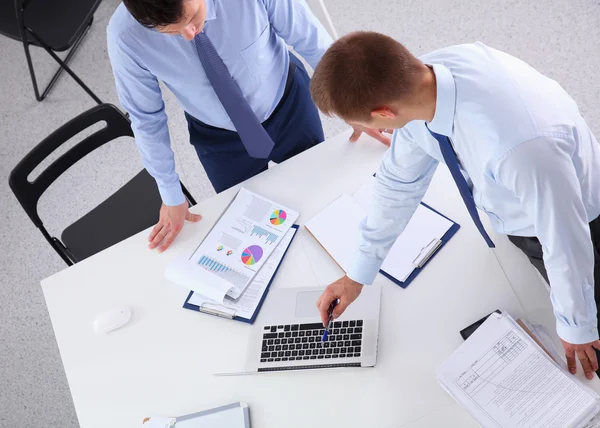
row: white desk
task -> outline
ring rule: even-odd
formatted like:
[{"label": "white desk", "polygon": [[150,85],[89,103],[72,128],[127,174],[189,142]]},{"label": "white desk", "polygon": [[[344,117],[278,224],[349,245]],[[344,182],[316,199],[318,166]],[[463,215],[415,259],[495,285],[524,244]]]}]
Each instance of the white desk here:
[{"label": "white desk", "polygon": [[[437,385],[434,369],[462,342],[458,331],[496,308],[504,308],[518,318],[533,310],[530,321],[541,322],[553,333],[553,320],[544,288],[525,258],[502,236],[493,236],[498,246],[496,254],[488,249],[471,220],[445,167],[440,167],[424,200],[460,224],[461,229],[405,291],[380,276],[383,289],[377,366],[373,369],[318,371],[216,378],[212,373],[244,362],[248,325],[181,309],[187,291],[163,279],[163,270],[171,258],[191,253],[235,194],[235,188],[201,203],[194,209],[205,217],[199,224],[187,224],[172,248],[162,255],[147,250],[146,231],[41,282],[81,427],[137,427],[143,417],[154,415],[180,415],[236,401],[249,402],[253,427],[382,427],[479,426]],[[248,181],[245,187],[300,211],[302,224],[344,191],[354,191],[375,171],[386,148],[367,137],[354,144],[347,144],[347,132]],[[340,271],[308,233],[301,229],[274,283],[274,287],[324,285],[342,275]],[[98,313],[125,304],[133,308],[134,318],[126,327],[104,336],[94,336],[91,322]],[[276,303],[267,299],[262,311]],[[512,288],[502,270],[510,272]],[[600,382],[594,380],[593,387],[600,392]]]}]

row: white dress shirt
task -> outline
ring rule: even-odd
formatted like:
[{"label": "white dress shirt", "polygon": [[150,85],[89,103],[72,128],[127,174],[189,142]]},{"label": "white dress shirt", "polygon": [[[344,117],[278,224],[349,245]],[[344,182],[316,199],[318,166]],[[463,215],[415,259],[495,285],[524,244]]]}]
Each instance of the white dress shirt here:
[{"label": "white dress shirt", "polygon": [[[450,137],[460,162],[462,171],[471,186],[477,207],[489,216],[496,231],[509,235],[538,237],[543,247],[544,260],[551,286],[551,296],[560,338],[571,343],[587,343],[598,339],[596,304],[594,298],[594,256],[588,223],[600,215],[600,147],[574,102],[560,85],[518,59],[479,43],[444,48],[422,56],[420,60],[433,67],[437,82],[437,100],[434,118],[428,125],[431,130]],[[438,143],[428,132],[424,121],[412,121],[394,133],[392,145],[379,168],[371,207],[361,226],[359,247],[349,277],[363,284],[372,283],[390,247],[406,225],[426,191],[438,162],[444,162]]]}]

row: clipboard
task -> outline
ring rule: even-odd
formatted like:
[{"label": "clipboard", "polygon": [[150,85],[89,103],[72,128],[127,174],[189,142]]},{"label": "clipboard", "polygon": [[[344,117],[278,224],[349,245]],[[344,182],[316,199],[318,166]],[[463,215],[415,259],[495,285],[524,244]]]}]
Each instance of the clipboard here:
[{"label": "clipboard", "polygon": [[299,230],[299,226],[295,224],[290,227],[292,228],[295,232],[283,254],[281,259],[274,271],[251,318],[245,318],[240,316],[236,316],[235,310],[217,304],[209,305],[204,304],[201,306],[196,305],[189,302],[195,291],[190,291],[183,305],[183,308],[207,314],[250,324],[253,324],[261,308],[268,293],[272,283],[287,253]]},{"label": "clipboard", "polygon": [[197,428],[201,427],[206,428],[250,428],[250,421],[249,406],[243,402],[238,402],[175,418],[171,417],[157,417],[145,418],[142,422],[142,428]]},{"label": "clipboard", "polygon": [[456,233],[459,229],[460,225],[425,203],[421,202],[420,204],[453,223],[450,228],[436,244],[433,251],[431,251],[426,255],[421,262],[417,264],[412,272],[404,282],[400,281],[382,269],[379,272],[384,276],[402,288],[406,288],[419,274],[427,265],[431,261]]},{"label": "clipboard", "polygon": [[[246,403],[239,402],[212,409],[176,418],[176,420],[174,428],[201,427],[206,426],[224,428],[250,428],[250,421],[249,408]],[[206,419],[213,419],[210,423]],[[219,416],[219,422],[215,419]],[[195,420],[199,424],[194,424]],[[207,421],[205,424],[202,420]]]},{"label": "clipboard", "polygon": [[[345,224],[341,220],[336,224],[336,228],[355,228],[362,218],[361,204],[351,196],[347,194],[343,194],[313,218],[308,220],[304,226],[338,266],[344,271],[349,267],[353,257],[353,253],[346,250],[349,244],[347,240],[339,241],[335,234],[328,234],[332,228],[327,226],[338,219],[342,210],[349,214],[344,218]],[[422,210],[428,210],[436,216],[448,223],[448,228],[443,232],[443,236],[438,240],[437,236],[423,247],[413,260],[406,260],[406,263],[412,263],[407,277],[397,277],[384,269],[388,268],[384,263],[383,268],[379,270],[381,274],[402,288],[406,288],[418,275],[459,229],[459,225],[425,203],[421,202]],[[313,222],[318,218],[317,225]]]}]

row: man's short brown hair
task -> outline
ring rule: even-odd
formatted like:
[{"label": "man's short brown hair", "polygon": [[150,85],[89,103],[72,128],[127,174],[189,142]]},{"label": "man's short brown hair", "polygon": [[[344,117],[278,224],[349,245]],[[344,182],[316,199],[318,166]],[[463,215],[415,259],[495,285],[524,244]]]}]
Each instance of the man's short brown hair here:
[{"label": "man's short brown hair", "polygon": [[401,44],[390,37],[376,32],[354,32],[339,39],[327,50],[317,67],[311,82],[311,95],[318,108],[327,115],[336,115],[346,120],[368,120],[372,111],[402,99],[413,92],[417,75],[423,71],[423,64]]}]

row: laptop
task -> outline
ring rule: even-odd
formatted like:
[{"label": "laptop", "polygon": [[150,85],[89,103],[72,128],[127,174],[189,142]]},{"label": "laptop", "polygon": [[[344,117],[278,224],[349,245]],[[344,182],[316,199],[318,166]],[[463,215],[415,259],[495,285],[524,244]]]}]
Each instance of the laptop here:
[{"label": "laptop", "polygon": [[246,372],[264,372],[351,367],[373,367],[376,362],[381,293],[381,285],[364,286],[361,295],[346,310],[342,316],[334,321],[327,341],[323,343],[322,338],[324,330],[316,304],[324,288],[280,288],[271,290],[266,306],[261,313],[252,328],[248,348]]}]

